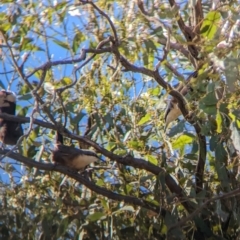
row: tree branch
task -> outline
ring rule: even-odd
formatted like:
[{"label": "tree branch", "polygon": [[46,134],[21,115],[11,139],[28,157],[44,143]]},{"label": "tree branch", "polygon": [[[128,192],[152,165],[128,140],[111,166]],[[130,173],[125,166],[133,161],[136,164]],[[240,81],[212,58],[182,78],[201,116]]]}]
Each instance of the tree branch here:
[{"label": "tree branch", "polygon": [[43,170],[60,172],[74,179],[84,185],[88,188],[96,193],[117,201],[123,201],[126,203],[135,205],[146,208],[159,214],[164,217],[167,211],[161,207],[158,206],[148,201],[135,197],[118,194],[114,192],[108,190],[104,188],[98,186],[84,177],[80,174],[71,170],[71,169],[67,168],[64,166],[44,163],[35,161],[32,159],[27,158],[19,154],[13,152],[9,153],[9,150],[6,150],[0,149],[0,154],[9,154],[9,156],[17,161],[22,163],[30,167],[34,167]]},{"label": "tree branch", "polygon": [[[197,48],[193,42],[193,41],[196,36],[195,32],[194,32],[189,28],[191,27],[186,26],[180,14],[178,12],[177,17],[178,20],[177,20],[179,27],[181,30],[187,41],[188,43],[189,41],[188,48],[188,49],[192,55],[195,59],[198,59],[198,54],[199,52]],[[171,6],[172,7],[176,6],[176,4],[175,0],[169,0],[169,2]]]},{"label": "tree branch", "polygon": [[[82,137],[71,133],[65,129],[58,129],[58,126],[46,122],[41,120],[33,119],[33,123],[43,127],[58,131],[63,135],[75,140],[81,141],[88,145],[92,146],[96,151],[102,154],[110,159],[118,162],[124,165],[131,166],[136,167],[134,168],[144,169],[156,175],[163,174],[165,175],[165,179],[167,187],[169,188],[171,192],[175,194],[179,198],[179,202],[183,205],[188,212],[192,212],[195,208],[190,201],[189,203],[183,190],[177,183],[175,179],[163,169],[151,163],[139,158],[135,158],[131,156],[120,156],[113,153],[100,146],[95,142],[86,137]],[[0,118],[12,121],[23,123],[29,123],[31,118],[27,117],[20,117],[1,113]],[[9,155],[12,156],[14,155]],[[45,169],[48,170],[50,169]]]},{"label": "tree branch", "polygon": [[200,0],[198,0],[194,7],[194,18],[195,22],[194,25],[195,29],[194,30],[196,34],[200,34],[200,32],[201,24],[203,20],[203,16],[202,1]]},{"label": "tree branch", "polygon": [[81,54],[80,57],[74,59],[66,60],[51,61],[47,62],[40,66],[36,68],[30,73],[27,76],[26,74],[26,78],[29,78],[37,72],[37,71],[45,69],[47,70],[54,66],[63,65],[73,64],[78,63],[86,59],[86,53],[103,54],[101,53],[111,52],[111,48],[109,47],[110,48],[94,49],[83,49]]}]

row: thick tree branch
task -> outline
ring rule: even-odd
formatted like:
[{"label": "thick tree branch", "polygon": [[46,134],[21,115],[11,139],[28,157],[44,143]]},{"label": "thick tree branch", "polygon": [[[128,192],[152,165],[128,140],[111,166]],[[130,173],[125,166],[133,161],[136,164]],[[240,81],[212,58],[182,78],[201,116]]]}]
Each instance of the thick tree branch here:
[{"label": "thick tree branch", "polygon": [[194,18],[195,22],[194,24],[195,28],[194,30],[196,34],[200,34],[200,32],[201,24],[203,20],[203,16],[202,1],[200,0],[198,0],[196,4],[195,3],[194,12]]},{"label": "thick tree branch", "polygon": [[[112,160],[116,161],[121,164],[136,167],[134,168],[144,169],[156,175],[163,174],[165,175],[166,184],[172,193],[176,194],[179,200],[188,212],[192,212],[195,208],[188,200],[183,190],[177,183],[171,175],[167,173],[164,169],[152,164],[151,163],[139,158],[135,158],[129,155],[125,157],[117,155],[113,153],[98,145],[98,144],[86,137],[82,137],[71,133],[65,129],[58,129],[58,126],[39,120],[33,118],[33,123],[46,128],[52,129],[58,131],[63,135],[75,140],[81,141],[88,145],[93,147],[96,151],[102,154]],[[29,123],[31,118],[25,117],[19,117],[6,114],[0,114],[0,118],[1,118],[22,123]]]},{"label": "thick tree branch", "polygon": [[[198,59],[198,54],[199,52],[197,48],[193,42],[193,41],[196,36],[195,32],[189,27],[185,25],[185,24],[182,18],[178,12],[177,17],[178,20],[177,20],[179,27],[180,28],[182,32],[185,37],[185,38],[189,44],[188,45],[188,49],[192,55],[195,59]],[[176,6],[176,4],[175,0],[169,0],[169,2],[171,6],[172,7]]]},{"label": "thick tree branch", "polygon": [[114,192],[108,190],[104,188],[98,186],[84,177],[80,174],[76,172],[73,172],[72,170],[60,165],[48,164],[40,162],[35,161],[32,159],[27,158],[19,154],[15,153],[9,153],[9,151],[0,149],[0,154],[9,154],[9,156],[17,161],[22,163],[30,167],[34,167],[42,170],[53,171],[59,172],[65,174],[70,177],[74,179],[96,193],[117,201],[123,201],[126,203],[135,205],[146,208],[159,214],[164,217],[167,211],[161,207],[157,206],[154,204],[148,201],[135,197],[118,194]]}]

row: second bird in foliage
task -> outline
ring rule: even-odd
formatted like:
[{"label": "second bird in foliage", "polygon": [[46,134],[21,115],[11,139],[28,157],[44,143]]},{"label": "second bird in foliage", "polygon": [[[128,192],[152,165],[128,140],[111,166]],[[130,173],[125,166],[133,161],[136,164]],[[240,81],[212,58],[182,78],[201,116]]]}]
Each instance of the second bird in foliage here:
[{"label": "second bird in foliage", "polygon": [[[15,145],[20,137],[23,135],[23,131],[22,127],[20,123],[7,120],[0,118],[0,140],[3,144],[10,145]],[[0,113],[6,113],[11,115],[15,115],[16,109],[16,97],[14,93],[3,90],[0,90]]]}]

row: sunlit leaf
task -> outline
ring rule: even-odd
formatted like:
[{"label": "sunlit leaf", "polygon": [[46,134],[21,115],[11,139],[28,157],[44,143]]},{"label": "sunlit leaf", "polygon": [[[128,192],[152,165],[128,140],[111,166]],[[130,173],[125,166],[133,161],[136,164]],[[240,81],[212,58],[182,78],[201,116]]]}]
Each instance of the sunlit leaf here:
[{"label": "sunlit leaf", "polygon": [[106,216],[107,215],[101,212],[96,212],[92,214],[87,216],[87,219],[90,221],[94,222],[99,220]]},{"label": "sunlit leaf", "polygon": [[146,160],[147,160],[153,164],[156,165],[158,165],[158,161],[154,156],[150,155],[146,155],[145,158],[146,156]]},{"label": "sunlit leaf", "polygon": [[216,129],[217,133],[221,133],[222,131],[222,117],[219,111],[217,111],[216,119],[217,125],[217,131]]},{"label": "sunlit leaf", "polygon": [[161,88],[159,87],[157,87],[149,90],[149,94],[153,96],[158,96],[160,94],[161,90]]},{"label": "sunlit leaf", "polygon": [[151,119],[151,115],[147,113],[144,117],[142,117],[138,123],[138,125],[142,125],[150,121]]},{"label": "sunlit leaf", "polygon": [[218,28],[218,24],[221,18],[221,14],[217,11],[210,11],[206,16],[202,24],[201,29],[201,35],[207,37],[209,39],[213,39],[214,36]]},{"label": "sunlit leaf", "polygon": [[144,144],[141,142],[136,140],[132,140],[128,142],[128,146],[131,148],[136,149],[136,150],[142,148]]},{"label": "sunlit leaf", "polygon": [[78,31],[74,37],[72,47],[74,53],[76,53],[80,45],[80,44],[84,39],[84,35],[80,32]]},{"label": "sunlit leaf", "polygon": [[193,142],[194,138],[193,136],[189,136],[189,135],[184,134],[180,136],[175,140],[173,141],[172,146],[174,149],[178,149],[181,148],[187,144],[189,144]]}]

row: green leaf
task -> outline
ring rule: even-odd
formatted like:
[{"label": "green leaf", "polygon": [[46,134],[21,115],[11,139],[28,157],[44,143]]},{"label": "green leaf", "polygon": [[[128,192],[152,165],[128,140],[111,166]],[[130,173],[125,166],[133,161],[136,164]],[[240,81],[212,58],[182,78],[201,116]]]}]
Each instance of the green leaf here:
[{"label": "green leaf", "polygon": [[92,214],[87,216],[87,219],[90,221],[94,222],[99,220],[104,217],[106,217],[106,214],[101,212],[96,212]]},{"label": "green leaf", "polygon": [[228,156],[226,151],[223,146],[222,143],[218,143],[216,147],[215,154],[215,164],[218,177],[219,181],[220,181],[222,186],[224,190],[224,191],[229,190],[229,182],[228,175],[226,167],[226,164],[228,160]]},{"label": "green leaf", "polygon": [[61,3],[57,3],[56,7],[55,5],[55,10],[58,11],[64,8],[67,4],[67,2],[59,2]]},{"label": "green leaf", "polygon": [[178,134],[183,132],[185,127],[185,121],[186,123],[185,119],[180,121],[178,123],[172,127],[171,128],[167,134],[169,137],[172,137]]},{"label": "green leaf", "polygon": [[121,212],[126,211],[135,212],[135,210],[132,206],[128,205],[126,206],[125,206],[116,211],[112,213],[113,215]]},{"label": "green leaf", "polygon": [[0,29],[1,30],[4,32],[6,32],[10,29],[12,28],[12,24],[10,23],[3,23],[5,24],[1,24]]},{"label": "green leaf", "polygon": [[59,237],[63,236],[66,231],[69,224],[69,216],[65,216],[62,220],[58,228],[57,229],[57,237]]},{"label": "green leaf", "polygon": [[101,199],[101,203],[105,210],[109,211],[109,201],[104,198],[105,199]]},{"label": "green leaf", "polygon": [[178,149],[183,147],[187,144],[189,144],[193,142],[195,137],[185,134],[184,134],[180,136],[174,141],[173,140],[172,146],[174,149]]},{"label": "green leaf", "polygon": [[215,91],[210,91],[212,92],[208,92],[205,97],[200,100],[199,103],[199,108],[203,110],[206,113],[210,115],[214,115],[218,112],[217,111],[216,105],[218,101],[215,94]]},{"label": "green leaf", "polygon": [[30,93],[26,93],[28,94],[20,95],[22,96],[18,97],[18,100],[25,100],[26,101],[32,99],[32,94]]},{"label": "green leaf", "polygon": [[161,88],[160,87],[157,87],[153,88],[148,91],[150,95],[154,96],[158,96],[160,94],[161,90]]},{"label": "green leaf", "polygon": [[151,120],[151,116],[148,112],[144,117],[142,117],[138,123],[139,127],[140,126],[150,121]]},{"label": "green leaf", "polygon": [[129,195],[132,190],[133,190],[133,186],[129,184],[125,184],[127,185],[124,185],[124,191],[125,189],[124,193],[127,195]]},{"label": "green leaf", "polygon": [[216,119],[217,125],[217,131],[216,129],[217,133],[221,133],[222,131],[222,117],[219,111],[217,111]]},{"label": "green leaf", "polygon": [[199,101],[202,103],[206,106],[216,106],[216,104],[218,101],[217,99],[214,91],[207,93],[205,97]]},{"label": "green leaf", "polygon": [[129,147],[137,150],[138,149],[142,149],[144,145],[143,143],[138,140],[131,140],[133,141],[129,141],[128,144]]},{"label": "green leaf", "polygon": [[152,52],[157,50],[155,45],[153,41],[148,39],[149,40],[145,40],[144,42],[146,47],[147,53],[152,53]]},{"label": "green leaf", "polygon": [[72,45],[72,49],[74,53],[76,53],[79,47],[81,42],[84,41],[84,35],[80,32],[78,31],[74,37]]},{"label": "green leaf", "polygon": [[205,18],[201,27],[201,35],[207,37],[209,39],[213,39],[218,28],[218,24],[221,18],[221,14],[217,11],[210,11]]},{"label": "green leaf", "polygon": [[27,113],[29,109],[29,106],[23,107],[19,105],[17,105],[18,116],[26,116]]},{"label": "green leaf", "polygon": [[154,156],[150,155],[146,155],[145,158],[151,163],[155,165],[158,165],[158,161]]},{"label": "green leaf", "polygon": [[101,179],[98,179],[96,183],[97,186],[102,186],[100,187],[105,186],[105,182]]},{"label": "green leaf", "polygon": [[217,135],[216,135],[214,136],[213,136],[210,138],[209,145],[211,151],[214,151],[215,150],[219,139]]},{"label": "green leaf", "polygon": [[61,79],[61,82],[63,85],[64,86],[71,84],[73,82],[71,78],[67,77],[65,77]]},{"label": "green leaf", "polygon": [[55,41],[55,43],[63,48],[68,49],[66,50],[70,50],[69,47],[69,45],[65,42],[64,42],[57,40],[53,40],[54,43]]},{"label": "green leaf", "polygon": [[71,124],[78,124],[82,119],[82,118],[86,116],[86,113],[85,113],[81,111],[82,112],[80,112],[73,117],[74,118],[70,118]]}]

